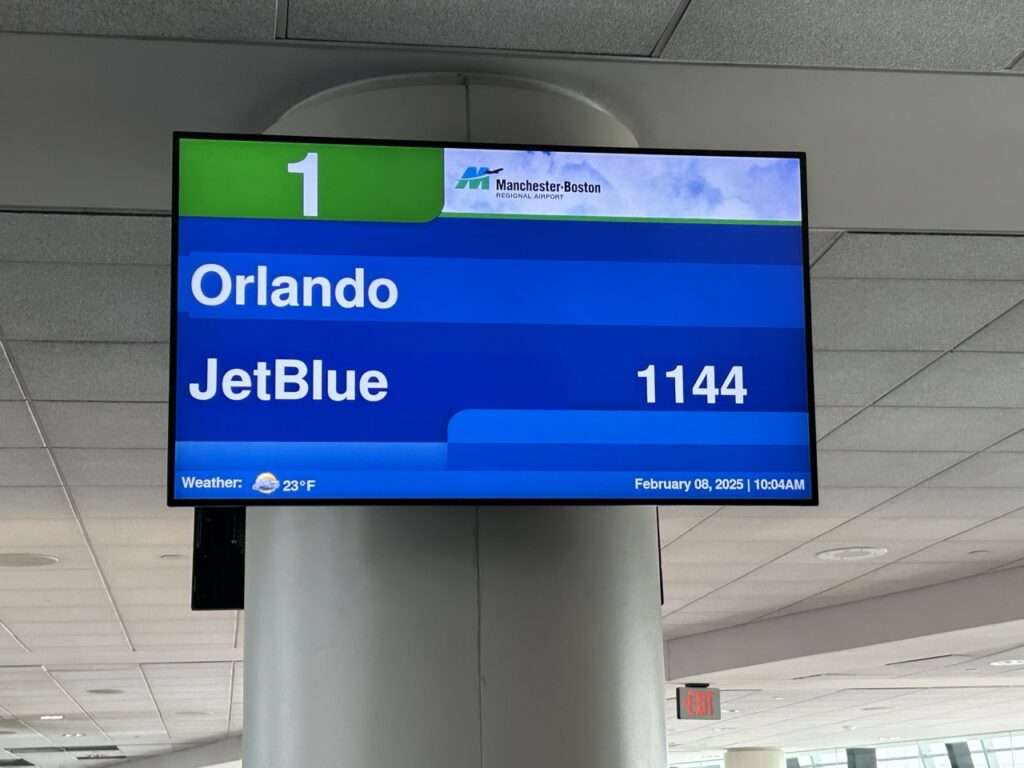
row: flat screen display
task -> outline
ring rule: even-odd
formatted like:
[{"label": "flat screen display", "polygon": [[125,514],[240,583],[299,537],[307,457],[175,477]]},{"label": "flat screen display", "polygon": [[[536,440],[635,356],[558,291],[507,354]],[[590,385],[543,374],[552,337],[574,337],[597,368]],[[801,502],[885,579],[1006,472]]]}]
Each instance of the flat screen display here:
[{"label": "flat screen display", "polygon": [[804,158],[800,153],[728,153],[393,143],[344,140],[175,134],[175,159],[169,491],[171,504],[436,503],[816,503]]}]

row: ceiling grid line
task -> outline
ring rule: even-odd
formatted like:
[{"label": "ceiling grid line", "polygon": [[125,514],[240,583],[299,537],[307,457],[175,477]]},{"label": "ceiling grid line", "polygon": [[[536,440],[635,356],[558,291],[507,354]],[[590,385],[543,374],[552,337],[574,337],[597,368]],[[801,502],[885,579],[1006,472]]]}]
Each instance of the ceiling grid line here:
[{"label": "ceiling grid line", "polygon": [[53,683],[82,713],[99,732],[106,739],[113,742],[109,734],[81,704],[75,696],[57,679],[46,665],[41,665],[40,668],[49,678]]},{"label": "ceiling grid line", "polygon": [[235,683],[237,662],[231,662],[230,667],[230,675],[228,689],[228,702],[225,735],[229,735],[231,731],[231,724],[233,716],[234,691]]},{"label": "ceiling grid line", "polygon": [[[992,447],[1004,441],[1007,437],[1002,437],[982,450],[970,453],[962,459],[947,466],[907,488],[833,527],[761,564],[696,598],[689,601],[675,610],[663,616],[661,620],[666,621],[672,616],[707,598],[792,554],[808,544],[832,533],[847,524],[864,516],[885,504],[906,494],[927,482],[975,457]],[[862,412],[931,367],[994,323],[1024,303],[1022,299],[980,326],[930,362],[857,412]],[[771,615],[782,609],[774,609],[761,617]],[[851,419],[847,420],[836,427],[837,429]],[[893,562],[901,562],[902,558]]]},{"label": "ceiling grid line", "polygon": [[1005,71],[1015,71],[1017,67],[1024,59],[1024,49],[1023,49],[1015,55],[1002,69]]},{"label": "ceiling grid line", "polygon": [[146,690],[160,721],[162,727],[167,737],[168,743],[173,742],[163,713],[154,693],[145,671],[144,664],[138,664],[137,667]]},{"label": "ceiling grid line", "polygon": [[663,550],[689,533],[693,530],[717,515],[717,514],[723,507],[720,506],[713,511],[707,516],[696,522],[682,533],[676,536],[668,542],[661,544],[661,549]]},{"label": "ceiling grid line", "polygon": [[69,491],[65,479],[43,429],[33,404],[29,397],[20,372],[7,348],[2,327],[0,327],[0,356],[6,360],[12,372],[16,388],[24,401],[32,424],[39,437],[50,464],[56,476],[62,493],[85,545],[86,550],[98,576],[107,600],[114,614],[125,641],[132,652],[136,650],[121,612],[117,605],[108,579],[102,568],[90,537],[85,527],[83,518]]},{"label": "ceiling grid line", "polygon": [[289,4],[290,0],[276,0],[275,7],[275,25],[274,36],[276,40],[288,39],[288,23],[290,7]]},{"label": "ceiling grid line", "polygon": [[[732,585],[796,552],[802,548],[836,531],[845,525],[861,518],[884,505],[893,501],[918,488],[942,474],[968,461],[983,451],[979,451],[970,454],[959,460],[922,479],[917,483],[900,491],[856,515],[845,520],[825,531],[753,568],[739,576],[713,589],[701,596],[690,601],[669,614],[663,616],[663,621],[673,615],[710,596],[715,594]],[[768,616],[782,609],[775,609],[761,617]],[[899,558],[892,563],[902,562],[903,558]],[[1006,438],[1000,438],[994,445]]]},{"label": "ceiling grid line", "polygon": [[0,629],[4,632],[24,651],[28,653],[32,652],[31,650],[3,620],[0,620]]},{"label": "ceiling grid line", "polygon": [[842,231],[837,231],[826,245],[817,255],[810,259],[810,267],[812,267],[823,259],[839,242],[846,232]]},{"label": "ceiling grid line", "polygon": [[655,59],[661,59],[663,53],[677,30],[693,0],[680,0],[679,4],[673,14],[651,51],[650,58]]},{"label": "ceiling grid line", "polygon": [[[879,406],[880,402],[913,379],[941,361],[992,325],[1011,313],[1016,309],[1024,304],[1024,298],[1011,306],[1003,312],[992,318],[974,331],[945,351],[940,353],[932,360],[884,392],[870,403],[861,407],[848,417],[837,424],[825,435],[817,436],[818,441],[835,432],[872,407],[887,407]],[[920,352],[932,352],[936,350],[899,350],[903,352],[922,351]],[[938,406],[942,407],[957,408],[962,406]],[[1002,354],[1017,354],[1012,352],[1005,352]],[[921,408],[934,406],[916,406]],[[837,351],[849,351],[847,350],[833,350]],[[870,350],[856,350],[860,351],[872,351]]]},{"label": "ceiling grid line", "polygon": [[[815,594],[757,617],[752,621],[757,621],[797,606],[802,602],[825,595],[834,590],[877,572],[890,565],[903,562],[939,544],[946,543],[972,531],[1008,517],[1023,510],[1024,505],[1010,510],[998,516],[980,521],[944,538],[936,540],[891,562],[882,564],[877,567],[838,584],[834,585]],[[981,574],[993,572],[1005,567],[1014,560],[1011,560],[980,572]],[[984,449],[987,450],[1002,441],[1001,439]],[[1020,430],[1010,437],[1022,434],[1024,430]],[[955,581],[960,579],[954,578],[947,581]],[[898,592],[911,590],[896,590]]]}]

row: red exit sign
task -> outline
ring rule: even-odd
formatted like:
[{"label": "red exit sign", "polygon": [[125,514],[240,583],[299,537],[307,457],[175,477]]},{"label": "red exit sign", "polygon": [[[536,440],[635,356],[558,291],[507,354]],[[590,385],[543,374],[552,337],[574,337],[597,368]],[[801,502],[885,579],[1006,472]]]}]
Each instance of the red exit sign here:
[{"label": "red exit sign", "polygon": [[721,720],[721,713],[720,689],[707,687],[682,687],[677,689],[677,718],[681,720]]}]

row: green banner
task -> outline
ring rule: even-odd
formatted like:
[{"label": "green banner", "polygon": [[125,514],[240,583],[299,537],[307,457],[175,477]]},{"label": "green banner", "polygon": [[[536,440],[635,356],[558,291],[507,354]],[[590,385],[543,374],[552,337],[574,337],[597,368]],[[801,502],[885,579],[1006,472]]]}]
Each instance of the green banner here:
[{"label": "green banner", "polygon": [[179,215],[186,216],[330,220],[426,222],[440,215],[443,205],[443,149],[437,148],[410,147],[182,138],[179,145]]}]

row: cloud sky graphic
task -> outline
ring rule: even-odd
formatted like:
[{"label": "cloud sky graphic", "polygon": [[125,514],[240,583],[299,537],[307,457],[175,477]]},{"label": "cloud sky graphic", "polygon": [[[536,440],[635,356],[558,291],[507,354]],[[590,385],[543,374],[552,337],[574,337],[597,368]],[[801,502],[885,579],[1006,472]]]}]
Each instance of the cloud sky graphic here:
[{"label": "cloud sky graphic", "polygon": [[[612,154],[503,150],[449,149],[445,151],[446,211],[663,218],[695,218],[779,221],[798,221],[802,218],[800,165],[796,158],[677,155]],[[455,190],[455,185],[467,166],[502,167],[501,179],[515,180],[588,182],[601,185],[601,195],[567,195],[563,200],[503,198],[476,190]]]}]

